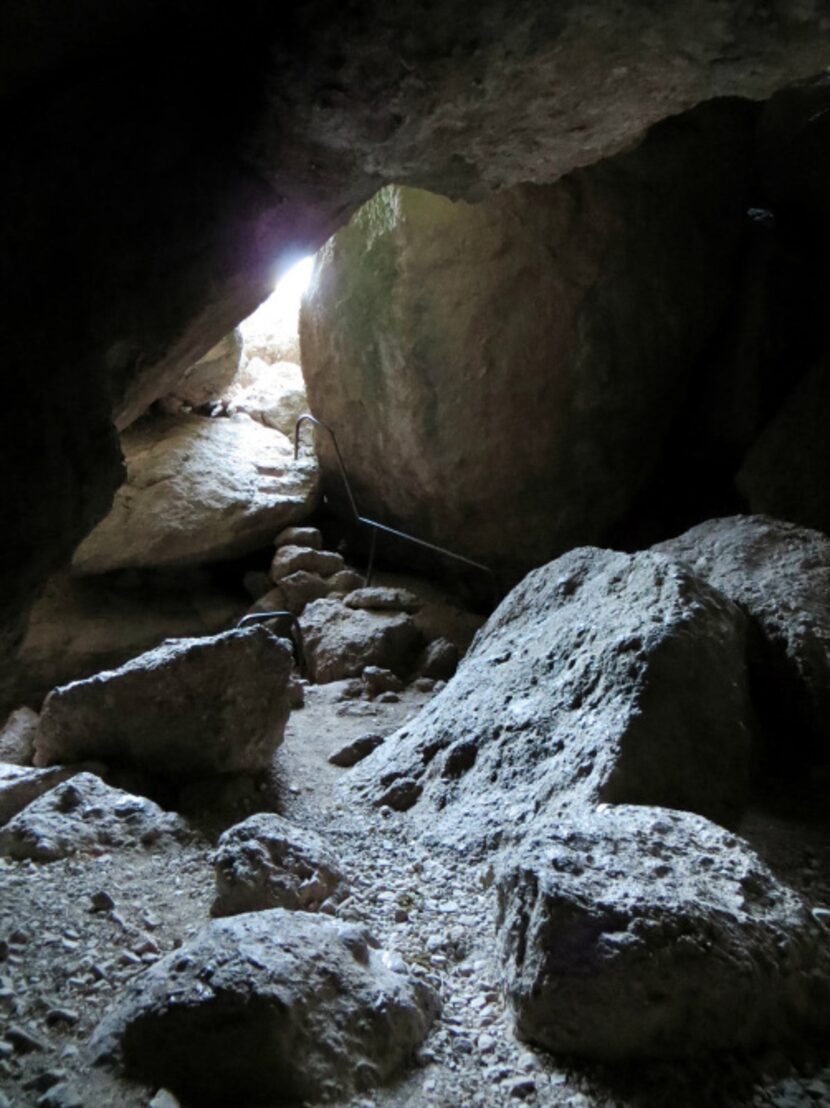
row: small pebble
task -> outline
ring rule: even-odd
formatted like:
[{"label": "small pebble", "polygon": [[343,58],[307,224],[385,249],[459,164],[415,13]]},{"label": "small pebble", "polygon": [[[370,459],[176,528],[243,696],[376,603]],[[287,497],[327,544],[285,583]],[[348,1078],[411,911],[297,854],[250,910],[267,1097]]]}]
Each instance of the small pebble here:
[{"label": "small pebble", "polygon": [[115,901],[106,890],[99,890],[91,895],[90,899],[91,905],[91,911],[111,911],[115,906]]}]

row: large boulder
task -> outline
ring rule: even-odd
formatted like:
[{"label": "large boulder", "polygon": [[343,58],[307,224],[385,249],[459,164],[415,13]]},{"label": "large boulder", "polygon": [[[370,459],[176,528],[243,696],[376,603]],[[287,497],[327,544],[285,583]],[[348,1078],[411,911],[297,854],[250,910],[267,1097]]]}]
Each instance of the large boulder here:
[{"label": "large boulder", "polygon": [[300,619],[304,650],[309,676],[315,683],[324,683],[360,675],[366,666],[380,666],[402,676],[409,672],[423,639],[411,616],[402,611],[380,611],[349,608],[333,597],[314,601],[306,606]]},{"label": "large boulder", "polygon": [[268,545],[276,532],[288,524],[304,519],[316,505],[318,490],[317,465],[307,457],[294,462],[292,445],[284,435],[243,416],[233,419],[213,419],[194,415],[173,418],[147,419],[121,436],[127,464],[127,480],[118,492],[110,514],[91,533],[76,551],[72,565],[77,574],[97,574],[121,568],[193,565],[225,559]]},{"label": "large boulder", "polygon": [[[301,311],[302,362],[312,410],[335,430],[361,511],[500,569],[512,578],[577,544],[596,541],[622,516],[655,466],[697,358],[712,338],[731,293],[738,252],[754,112],[734,102],[721,103],[655,129],[636,150],[548,187],[518,187],[474,206],[406,188],[387,188],[374,197],[317,255],[314,276]],[[326,435],[317,436],[328,496],[345,507],[338,460]]]},{"label": "large boulder", "polygon": [[327,844],[315,833],[291,823],[277,814],[268,812],[255,814],[224,832],[220,838],[213,862],[216,878],[216,895],[211,910],[213,916],[223,916],[275,908],[309,911],[318,910],[327,900],[332,906],[347,893],[347,887],[339,866]]},{"label": "large boulder", "polygon": [[811,1029],[830,1027],[830,947],[826,931],[795,892],[782,885],[745,842],[693,814],[659,809],[622,806],[584,813],[544,827],[544,831],[505,855],[497,875],[499,939],[506,993],[513,1007],[519,1037],[559,1053],[611,1061],[647,1056],[683,1056],[709,1051],[752,1048],[770,1040],[781,1044]]},{"label": "large boulder", "polygon": [[778,746],[780,758],[800,757],[826,763],[830,752],[830,539],[824,534],[764,516],[737,516],[708,521],[653,548],[684,562],[698,576],[740,605],[750,615],[757,632],[752,655],[754,692],[764,710],[759,714],[767,723],[771,752]]},{"label": "large boulder", "polygon": [[364,930],[317,915],[276,909],[216,920],[132,982],[93,1034],[92,1052],[102,1058],[120,1054],[128,1071],[200,1105],[321,1102],[381,1084],[401,1068],[424,1038],[438,1006],[434,994],[404,969],[392,970]]},{"label": "large boulder", "polygon": [[191,366],[187,368],[167,399],[171,399],[193,408],[203,407],[217,401],[231,386],[238,373],[242,351],[242,336],[237,329],[228,334]]},{"label": "large boulder", "polygon": [[107,785],[92,773],[82,772],[46,792],[10,819],[0,830],[0,857],[50,862],[78,854],[99,855],[113,849],[148,847],[165,840],[188,838],[191,834],[186,823],[175,814],[165,812],[150,800]]},{"label": "large boulder", "polygon": [[734,821],[745,798],[751,757],[751,713],[745,660],[747,620],[736,606],[674,561],[650,552],[629,555],[581,547],[528,575],[505,599],[485,625],[448,686],[353,772],[356,785],[376,802],[403,809],[417,802],[430,831],[457,843],[496,845],[504,835],[519,836],[542,815],[553,816],[576,806],[600,802],[657,804],[700,812],[719,821]]},{"label": "large boulder", "polygon": [[203,579],[181,581],[178,576],[168,581],[137,574],[135,580],[119,580],[109,576],[76,578],[65,572],[52,577],[30,613],[27,630],[13,663],[13,680],[7,697],[8,705],[24,703],[40,705],[47,693],[56,687],[117,666],[171,637],[194,637],[212,635],[235,626],[247,608],[243,598],[226,586]]},{"label": "large boulder", "polygon": [[799,383],[782,408],[766,427],[748,453],[736,478],[738,489],[744,494],[753,513],[764,513],[830,534],[830,433],[830,358],[825,358],[814,366]]},{"label": "large boulder", "polygon": [[280,744],[289,712],[288,685],[292,659],[290,644],[259,625],[204,638],[171,640],[113,670],[55,689],[44,702],[35,742],[35,764],[41,766],[92,758],[139,767],[148,771],[189,777],[268,768],[274,749]]}]

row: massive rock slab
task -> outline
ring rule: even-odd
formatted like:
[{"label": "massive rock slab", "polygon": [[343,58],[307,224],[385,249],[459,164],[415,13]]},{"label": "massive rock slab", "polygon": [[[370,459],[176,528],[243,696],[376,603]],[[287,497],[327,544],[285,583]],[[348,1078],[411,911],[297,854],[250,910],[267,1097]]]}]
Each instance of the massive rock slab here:
[{"label": "massive rock slab", "polygon": [[187,838],[190,834],[187,824],[173,813],[167,813],[150,800],[107,785],[92,773],[83,772],[52,788],[15,815],[0,830],[0,856],[18,860],[27,859],[42,862],[50,862],[77,854],[98,855],[114,849],[152,846],[163,840]]},{"label": "massive rock slab", "polygon": [[762,720],[766,720],[772,748],[778,747],[780,757],[797,760],[800,756],[826,763],[830,749],[830,539],[824,534],[765,516],[735,516],[705,522],[653,548],[684,562],[698,576],[740,605],[750,616],[758,633],[753,654],[754,690],[763,707]]},{"label": "massive rock slab", "polygon": [[400,1069],[423,1039],[438,1008],[434,993],[404,970],[394,972],[363,929],[309,913],[277,909],[216,920],[132,982],[94,1033],[91,1050],[100,1057],[120,1053],[128,1071],[198,1104],[316,1103],[379,1085]]},{"label": "massive rock slab", "polygon": [[505,836],[520,836],[538,820],[598,802],[656,804],[699,812],[720,821],[734,820],[744,800],[750,765],[752,716],[745,659],[747,622],[738,607],[677,563],[651,552],[628,555],[592,548],[579,548],[526,576],[489,618],[448,686],[352,773],[357,786],[375,801],[403,809],[416,803],[431,832],[458,843],[495,846]]},{"label": "massive rock slab", "polygon": [[656,808],[621,806],[574,815],[562,822],[546,823],[542,832],[506,854],[497,875],[499,941],[505,990],[513,1008],[519,1037],[560,1053],[610,1061],[641,1057],[693,1055],[708,1051],[752,1048],[769,1041],[785,1042],[810,1029],[826,1029],[830,1023],[830,949],[825,928],[815,920],[801,897],[778,881],[746,843],[696,815]]},{"label": "massive rock slab", "polygon": [[120,568],[194,565],[229,558],[268,544],[278,530],[307,516],[316,504],[318,489],[317,467],[310,458],[293,459],[293,449],[287,437],[243,416],[233,419],[214,419],[193,415],[163,419],[149,419],[124,433],[122,443],[127,463],[127,480],[117,494],[111,512],[80,545],[73,559],[73,571],[79,574],[98,574]]},{"label": "massive rock slab", "polygon": [[[713,336],[733,288],[733,267],[738,257],[754,114],[744,104],[715,105],[655,129],[636,150],[547,187],[520,187],[473,206],[402,187],[379,192],[319,253],[301,314],[302,361],[312,410],[334,429],[362,512],[494,566],[512,579],[578,543],[595,542],[625,513],[657,462],[695,362]],[[317,438],[328,494],[348,513],[337,458],[326,435]]]},{"label": "massive rock slab", "polygon": [[813,367],[799,383],[782,408],[766,427],[748,453],[736,478],[737,487],[744,494],[753,513],[762,513],[830,533],[830,436],[830,359],[824,359]]},{"label": "massive rock slab", "polygon": [[345,880],[331,849],[318,834],[296,825],[276,814],[268,812],[255,814],[221,834],[213,860],[216,879],[216,896],[211,908],[211,915],[223,916],[275,908],[309,911],[317,910],[328,900],[332,906],[348,892]]},{"label": "massive rock slab", "polygon": [[44,702],[35,742],[35,765],[43,766],[95,757],[108,762],[127,764],[153,772],[191,777],[268,768],[274,750],[280,744],[289,712],[288,683],[292,662],[290,644],[259,625],[204,638],[171,640],[113,670],[55,689]]},{"label": "massive rock slab", "polygon": [[376,611],[349,608],[335,598],[323,598],[308,604],[299,618],[309,678],[318,684],[360,675],[366,666],[380,666],[403,676],[413,664],[422,638],[411,616],[402,611]]}]

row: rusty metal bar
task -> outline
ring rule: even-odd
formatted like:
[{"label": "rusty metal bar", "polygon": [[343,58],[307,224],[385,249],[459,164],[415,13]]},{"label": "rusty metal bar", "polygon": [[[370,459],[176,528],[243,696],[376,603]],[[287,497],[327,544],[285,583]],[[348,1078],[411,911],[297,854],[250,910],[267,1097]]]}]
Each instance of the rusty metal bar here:
[{"label": "rusty metal bar", "polygon": [[372,535],[369,560],[365,577],[368,586],[374,567],[377,533],[382,532],[411,543],[464,564],[487,574],[490,579],[494,602],[497,598],[497,583],[494,571],[488,566],[442,547],[360,515],[346,470],[345,465],[334,430],[327,424],[306,412],[298,418],[295,424],[294,439],[294,458],[298,458],[300,429],[303,422],[307,421],[325,430],[330,437],[335,451],[341,475],[355,520],[359,524],[372,530]]},{"label": "rusty metal bar", "polygon": [[250,624],[267,622],[278,618],[289,622],[291,629],[291,640],[295,650],[297,665],[301,674],[306,675],[306,663],[303,636],[299,618],[293,613],[283,610],[248,613],[239,620],[237,626],[242,627]]}]

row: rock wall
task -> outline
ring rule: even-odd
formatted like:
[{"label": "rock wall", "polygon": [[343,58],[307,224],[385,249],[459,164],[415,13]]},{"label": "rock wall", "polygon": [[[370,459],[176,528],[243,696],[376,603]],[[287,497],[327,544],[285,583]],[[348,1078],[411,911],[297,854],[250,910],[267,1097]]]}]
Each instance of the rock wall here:
[{"label": "rock wall", "polygon": [[[744,223],[755,113],[744,104],[727,101],[655,128],[638,149],[544,187],[520,186],[474,206],[406,188],[390,188],[377,195],[318,254],[314,276],[301,313],[302,357],[312,411],[335,429],[362,512],[500,568],[510,579],[579,543],[597,541],[627,510],[660,456],[666,434],[684,398],[690,373],[715,334],[732,293]],[[331,443],[319,436],[329,495],[348,509]]]},{"label": "rock wall", "polygon": [[661,6],[569,3],[554,6],[489,0],[472,9],[461,1],[390,8],[370,0],[346,7],[323,0],[286,10],[245,0],[231,8],[133,0],[115,10],[98,0],[63,9],[37,0],[0,12],[0,108],[4,131],[3,249],[0,270],[6,320],[2,348],[7,389],[0,412],[0,440],[5,474],[0,511],[8,541],[0,554],[0,620],[9,646],[34,593],[105,512],[121,477],[111,410],[127,425],[267,295],[275,264],[319,246],[378,186],[392,180],[463,194],[519,181],[547,181],[622,148],[653,122],[717,95],[763,97],[792,79],[824,70],[830,57],[820,5],[779,6],[718,0],[703,8],[675,0]]}]

